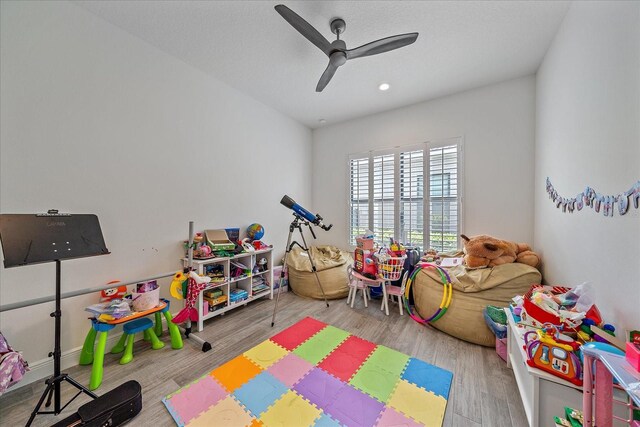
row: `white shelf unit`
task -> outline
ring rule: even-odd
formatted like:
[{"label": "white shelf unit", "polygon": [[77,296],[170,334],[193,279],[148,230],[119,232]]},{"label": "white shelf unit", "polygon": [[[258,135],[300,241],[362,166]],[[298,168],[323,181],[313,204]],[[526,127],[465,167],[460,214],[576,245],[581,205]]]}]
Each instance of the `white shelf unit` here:
[{"label": "white shelf unit", "polygon": [[[250,302],[259,298],[268,297],[273,300],[273,289],[274,291],[272,248],[251,252],[247,252],[230,257],[212,258],[204,260],[193,260],[193,268],[200,275],[205,275],[207,265],[222,265],[224,272],[224,282],[216,283],[212,283],[198,295],[197,304],[197,308],[199,315],[199,319],[197,323],[197,328],[198,332],[203,331],[204,321],[238,307],[243,306]],[[203,292],[207,289],[221,288],[224,295],[228,295],[223,307],[211,312],[203,313],[203,307],[204,303]],[[244,266],[248,269],[252,269],[261,258],[266,258],[267,262],[267,269],[261,272],[240,277],[230,277],[233,264],[236,263]],[[232,303],[229,300],[230,291],[236,288],[247,290],[248,298],[244,300]],[[269,288],[256,294],[252,294],[252,287],[255,279],[259,277],[264,278]],[[183,265],[186,267],[188,263],[187,259],[183,258]]]},{"label": "white shelf unit", "polygon": [[544,371],[531,367],[526,363],[527,357],[524,347],[524,334],[531,329],[517,325],[509,308],[505,308],[508,321],[507,350],[507,364],[513,371],[527,417],[528,425],[532,427],[547,426],[553,425],[553,416],[563,416],[565,405],[577,409],[582,408],[582,387],[576,385]]}]

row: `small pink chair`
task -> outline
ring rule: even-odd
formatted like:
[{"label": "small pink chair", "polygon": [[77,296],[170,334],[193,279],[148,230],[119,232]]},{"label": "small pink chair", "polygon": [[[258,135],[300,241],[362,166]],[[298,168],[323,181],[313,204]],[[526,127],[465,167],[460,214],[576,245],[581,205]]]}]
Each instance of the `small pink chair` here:
[{"label": "small pink chair", "polygon": [[353,309],[355,300],[358,290],[362,290],[363,299],[365,307],[368,307],[368,287],[366,283],[356,278],[353,273],[353,266],[349,266],[347,270],[348,277],[349,283],[348,282],[349,289],[349,293],[347,299],[347,305],[350,305]]},{"label": "small pink chair", "polygon": [[[404,295],[408,274],[407,270],[403,275],[401,285],[400,287],[389,284],[385,284],[386,290],[386,294],[393,300],[394,295],[396,297],[399,305],[399,309],[400,315],[403,315],[403,306],[405,298]],[[384,300],[382,305],[381,310],[384,306]]]}]

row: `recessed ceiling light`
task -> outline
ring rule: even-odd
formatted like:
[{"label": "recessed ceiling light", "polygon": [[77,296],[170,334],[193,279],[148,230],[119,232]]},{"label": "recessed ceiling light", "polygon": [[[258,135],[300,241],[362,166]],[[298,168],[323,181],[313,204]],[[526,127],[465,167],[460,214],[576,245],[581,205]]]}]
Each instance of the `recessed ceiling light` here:
[{"label": "recessed ceiling light", "polygon": [[325,124],[327,122],[326,119],[320,119],[317,121],[321,124]]},{"label": "recessed ceiling light", "polygon": [[378,87],[379,90],[381,91],[385,91],[389,89],[390,87],[391,86],[387,83],[381,83]]}]

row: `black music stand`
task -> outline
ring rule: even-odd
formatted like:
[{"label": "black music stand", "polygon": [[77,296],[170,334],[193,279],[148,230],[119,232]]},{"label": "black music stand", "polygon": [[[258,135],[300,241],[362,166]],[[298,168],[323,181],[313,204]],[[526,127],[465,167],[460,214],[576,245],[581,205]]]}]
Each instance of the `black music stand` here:
[{"label": "black music stand", "polygon": [[[97,216],[89,214],[62,214],[55,210],[49,210],[47,214],[0,214],[0,240],[2,244],[5,268],[50,262],[56,262],[56,288],[55,311],[49,315],[55,319],[54,351],[49,353],[49,357],[54,357],[54,374],[45,381],[47,386],[26,425],[29,427],[38,414],[52,414],[57,415],[83,392],[95,400],[96,395],[65,373],[61,373],[61,347],[60,343],[61,325],[61,260],[109,254],[104,241]],[[61,407],[60,383],[65,381],[80,390],[71,400]],[[50,406],[53,396],[55,408],[51,411],[39,411],[46,397],[45,408]]]}]

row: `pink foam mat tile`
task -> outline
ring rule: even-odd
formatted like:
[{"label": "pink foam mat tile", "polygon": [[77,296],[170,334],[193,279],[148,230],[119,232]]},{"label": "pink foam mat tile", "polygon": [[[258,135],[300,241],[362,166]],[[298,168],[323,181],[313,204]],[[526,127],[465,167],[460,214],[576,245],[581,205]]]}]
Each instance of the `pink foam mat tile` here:
[{"label": "pink foam mat tile", "polygon": [[289,387],[292,387],[313,368],[313,365],[309,362],[292,353],[290,353],[268,368],[267,371],[283,383]]},{"label": "pink foam mat tile", "polygon": [[270,340],[284,348],[291,351],[306,341],[321,330],[325,328],[328,325],[310,317],[307,317],[290,327],[271,337]]},{"label": "pink foam mat tile", "polygon": [[377,423],[374,425],[377,427],[422,427],[423,425],[418,423],[402,414],[390,407],[386,407]]},{"label": "pink foam mat tile", "polygon": [[166,399],[165,403],[172,413],[180,419],[185,425],[200,414],[216,404],[228,395],[227,391],[211,377],[207,375],[188,386],[172,396]]}]

